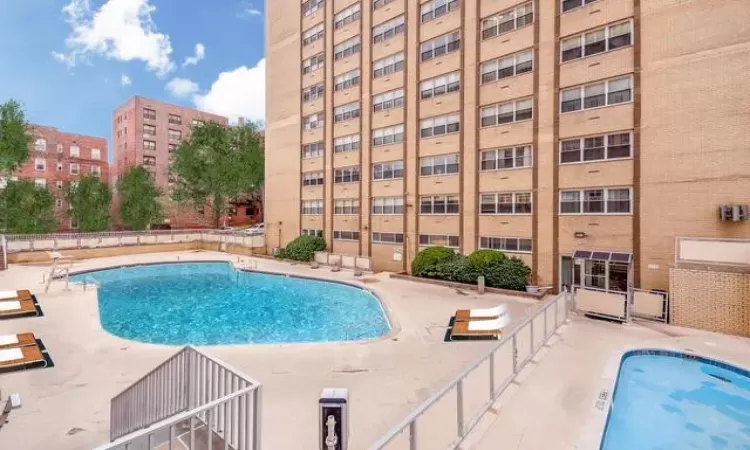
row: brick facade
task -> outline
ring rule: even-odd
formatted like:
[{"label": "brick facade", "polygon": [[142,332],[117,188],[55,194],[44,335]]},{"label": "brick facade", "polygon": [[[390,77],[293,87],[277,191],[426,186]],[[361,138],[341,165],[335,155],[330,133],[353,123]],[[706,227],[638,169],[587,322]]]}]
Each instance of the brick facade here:
[{"label": "brick facade", "polygon": [[675,267],[670,269],[670,324],[741,336],[750,337],[750,273],[731,272],[704,268],[698,269]]}]

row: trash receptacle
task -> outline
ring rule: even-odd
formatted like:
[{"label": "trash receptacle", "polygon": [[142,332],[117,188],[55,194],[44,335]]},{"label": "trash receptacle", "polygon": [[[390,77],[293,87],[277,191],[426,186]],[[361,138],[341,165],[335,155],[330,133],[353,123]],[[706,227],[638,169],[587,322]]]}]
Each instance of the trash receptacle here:
[{"label": "trash receptacle", "polygon": [[320,450],[347,450],[348,446],[348,390],[345,388],[326,388],[322,390],[319,400],[319,416]]}]

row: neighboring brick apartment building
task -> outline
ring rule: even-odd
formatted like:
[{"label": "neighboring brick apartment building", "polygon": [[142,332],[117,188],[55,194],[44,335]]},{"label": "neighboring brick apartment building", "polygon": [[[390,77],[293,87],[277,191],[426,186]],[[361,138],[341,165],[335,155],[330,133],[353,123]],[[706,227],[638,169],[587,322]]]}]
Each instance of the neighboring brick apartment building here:
[{"label": "neighboring brick apartment building", "polygon": [[628,282],[643,288],[668,288],[676,236],[750,237],[750,221],[719,220],[720,205],[750,205],[750,3],[746,0],[433,0],[422,2],[403,0],[284,0],[267,3],[266,221],[268,246],[282,246],[302,233],[323,234],[333,252],[371,256],[376,269],[404,271],[421,247],[440,243],[467,254],[478,248],[494,248],[522,258],[536,271],[541,285],[571,284],[616,291],[626,288]]},{"label": "neighboring brick apartment building", "polygon": [[[68,214],[69,207],[66,197],[69,184],[79,182],[81,177],[90,174],[99,178],[105,182],[109,182],[108,144],[106,139],[64,132],[52,127],[36,125],[30,125],[30,132],[32,136],[29,159],[11,178],[32,180],[39,186],[45,187],[55,196],[56,202],[55,209],[61,230],[67,230],[72,228],[71,220]],[[0,179],[0,186],[5,183]]]}]

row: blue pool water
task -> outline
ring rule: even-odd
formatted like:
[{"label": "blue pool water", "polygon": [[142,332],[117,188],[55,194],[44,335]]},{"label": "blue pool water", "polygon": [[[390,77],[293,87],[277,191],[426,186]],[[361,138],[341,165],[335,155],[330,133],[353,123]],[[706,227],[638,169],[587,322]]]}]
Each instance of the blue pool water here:
[{"label": "blue pool water", "polygon": [[378,337],[388,332],[390,327],[378,299],[365,290],[343,284],[275,275],[237,271],[229,263],[188,263],[133,266],[80,274],[70,277],[74,281],[96,282],[99,286],[98,295],[100,321],[103,328],[112,334],[128,339],[151,343],[182,345],[199,345],[343,341]]},{"label": "blue pool water", "polygon": [[702,449],[731,450],[750,450],[750,379],[747,372],[721,363],[710,364],[708,360],[684,358],[675,353],[663,352],[656,354],[633,353],[626,354],[621,365],[605,434],[601,446],[602,450],[658,449],[662,450]]}]

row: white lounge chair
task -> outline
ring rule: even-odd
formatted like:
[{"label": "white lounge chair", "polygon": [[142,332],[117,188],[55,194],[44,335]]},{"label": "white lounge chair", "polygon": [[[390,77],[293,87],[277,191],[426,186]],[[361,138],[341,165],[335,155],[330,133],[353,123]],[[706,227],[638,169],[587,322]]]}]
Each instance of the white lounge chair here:
[{"label": "white lounge chair", "polygon": [[495,319],[508,313],[508,309],[507,304],[503,303],[494,307],[488,308],[481,308],[457,310],[455,314],[455,321],[459,322],[474,320],[486,320]]},{"label": "white lounge chair", "polygon": [[503,333],[503,329],[509,325],[511,321],[510,314],[505,314],[495,319],[487,320],[475,320],[464,322],[456,322],[453,327],[451,333],[451,341],[455,337],[467,337],[490,336],[496,336]]}]

